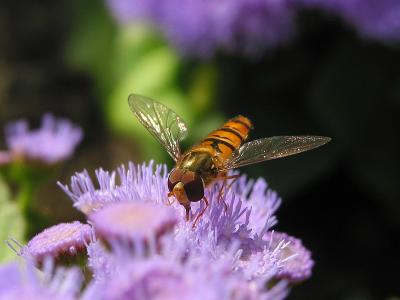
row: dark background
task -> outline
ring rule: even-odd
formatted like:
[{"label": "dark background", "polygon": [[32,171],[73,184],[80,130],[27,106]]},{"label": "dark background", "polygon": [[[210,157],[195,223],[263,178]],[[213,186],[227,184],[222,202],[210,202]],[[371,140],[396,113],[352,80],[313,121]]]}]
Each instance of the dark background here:
[{"label": "dark background", "polygon": [[[214,107],[226,117],[240,113],[252,119],[256,125],[252,138],[285,134],[318,134],[332,137],[332,142],[320,149],[297,156],[243,169],[252,177],[263,176],[284,200],[278,215],[279,223],[276,229],[301,238],[311,251],[316,262],[313,277],[293,290],[289,299],[385,299],[400,295],[398,271],[400,267],[400,190],[399,152],[400,68],[400,50],[397,46],[362,40],[336,18],[316,11],[307,11],[298,16],[298,34],[289,45],[269,51],[257,60],[251,60],[238,56],[217,55],[212,61],[219,71]],[[99,167],[112,168],[129,160],[140,161],[140,154],[135,141],[110,130],[101,109],[102,101],[92,75],[68,63],[65,57],[66,44],[76,26],[77,4],[73,1],[11,1],[0,3],[0,125],[17,118],[25,117],[37,123],[43,112],[51,111],[60,116],[65,116],[84,127],[85,138],[75,157],[60,170],[52,181],[40,191],[37,205],[55,222],[79,218],[66,197],[53,183],[57,180],[67,183],[71,174],[84,168],[91,171]],[[193,68],[195,62],[188,60],[183,63],[182,73]]]}]

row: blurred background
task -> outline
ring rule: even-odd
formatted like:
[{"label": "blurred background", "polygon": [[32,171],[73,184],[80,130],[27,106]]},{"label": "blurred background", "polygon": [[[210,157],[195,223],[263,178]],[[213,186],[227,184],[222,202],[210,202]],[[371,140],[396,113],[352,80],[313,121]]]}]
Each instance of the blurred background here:
[{"label": "blurred background", "polygon": [[[189,136],[182,146],[187,147],[234,115],[242,114],[253,120],[255,127],[250,139],[276,135],[315,134],[332,137],[332,142],[322,148],[296,156],[241,169],[252,178],[262,176],[284,200],[278,214],[277,230],[299,237],[312,252],[316,263],[312,278],[293,290],[288,299],[389,299],[400,295],[398,271],[400,267],[400,166],[399,162],[400,62],[400,2],[393,0],[328,0],[274,1],[270,0],[200,1],[165,0],[161,3],[151,0],[145,3],[138,0],[71,1],[3,1],[0,5],[0,128],[13,120],[24,118],[37,127],[43,114],[49,112],[69,119],[83,128],[84,138],[73,157],[59,165],[35,194],[34,209],[46,218],[46,225],[83,218],[72,206],[70,201],[55,182],[68,183],[73,172],[87,169],[92,175],[97,167],[111,169],[130,160],[137,162],[153,159],[172,166],[172,160],[132,116],[127,103],[128,95],[133,92],[156,99],[177,111],[189,124]],[[16,186],[6,187],[4,179],[0,181],[0,197],[12,197]],[[7,148],[3,131],[0,135],[1,150]],[[13,231],[19,225],[1,224]]]}]

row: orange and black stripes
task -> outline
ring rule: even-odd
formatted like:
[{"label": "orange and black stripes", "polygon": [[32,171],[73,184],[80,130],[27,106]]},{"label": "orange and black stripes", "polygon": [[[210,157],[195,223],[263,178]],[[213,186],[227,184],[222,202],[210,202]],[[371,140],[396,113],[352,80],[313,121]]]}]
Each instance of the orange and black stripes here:
[{"label": "orange and black stripes", "polygon": [[219,156],[223,159],[227,159],[232,153],[235,149],[239,148],[242,143],[246,140],[249,132],[252,127],[251,121],[247,118],[240,115],[231,119],[227,122],[220,128],[212,132],[205,138],[199,143],[198,147],[212,148],[209,152],[217,152],[214,154]]}]

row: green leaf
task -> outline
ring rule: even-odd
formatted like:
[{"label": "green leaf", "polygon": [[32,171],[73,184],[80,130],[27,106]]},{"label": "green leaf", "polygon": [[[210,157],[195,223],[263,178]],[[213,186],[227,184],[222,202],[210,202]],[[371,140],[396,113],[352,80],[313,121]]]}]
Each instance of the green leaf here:
[{"label": "green leaf", "polygon": [[113,75],[110,71],[110,67],[114,50],[116,26],[104,2],[93,0],[83,1],[73,0],[71,6],[72,10],[69,14],[70,18],[71,30],[70,34],[67,38],[64,50],[64,57],[67,63],[79,70],[91,73],[95,78],[99,94],[103,95],[109,92],[113,85]]},{"label": "green leaf", "polygon": [[16,254],[9,248],[5,242],[8,238],[13,238],[21,243],[25,242],[23,240],[25,228],[25,223],[23,217],[16,204],[16,203],[11,201],[10,192],[4,181],[0,177],[0,263],[4,263],[5,261],[9,261],[17,258]]}]

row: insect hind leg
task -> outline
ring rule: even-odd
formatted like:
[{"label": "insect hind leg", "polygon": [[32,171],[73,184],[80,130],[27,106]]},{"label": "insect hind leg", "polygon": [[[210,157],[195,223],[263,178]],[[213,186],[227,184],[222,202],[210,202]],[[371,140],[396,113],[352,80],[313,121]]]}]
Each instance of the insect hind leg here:
[{"label": "insect hind leg", "polygon": [[[222,199],[223,195],[227,192],[238,179],[240,176],[240,174],[236,174],[238,175],[232,175],[228,176],[224,175],[224,176],[219,178],[223,180],[223,183],[218,194],[217,202],[219,203]],[[224,200],[223,201],[225,212],[228,208],[228,206]],[[233,179],[229,184],[226,188],[227,183],[227,179],[228,181],[230,179]]]},{"label": "insect hind leg", "polygon": [[193,223],[192,228],[196,228],[195,227],[197,223],[204,213],[209,205],[209,203],[206,197],[204,195],[203,199],[205,204],[205,206],[199,213],[196,217]]}]

